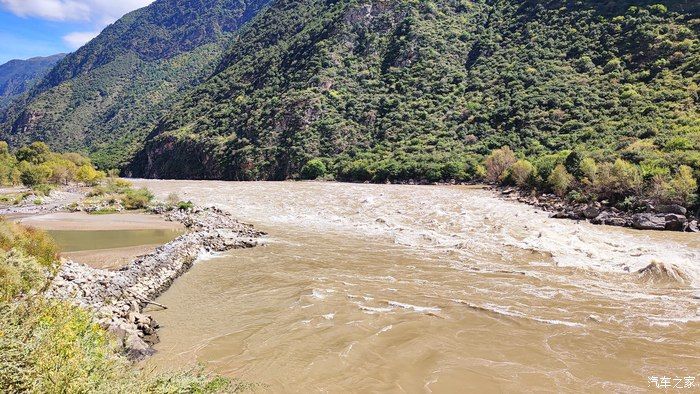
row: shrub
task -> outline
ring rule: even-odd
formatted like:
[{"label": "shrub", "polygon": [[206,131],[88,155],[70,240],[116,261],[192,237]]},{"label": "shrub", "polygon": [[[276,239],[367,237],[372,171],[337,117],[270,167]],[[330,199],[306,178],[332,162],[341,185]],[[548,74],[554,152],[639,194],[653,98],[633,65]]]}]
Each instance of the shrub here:
[{"label": "shrub", "polygon": [[638,195],[641,191],[641,187],[643,182],[641,173],[636,166],[622,159],[617,159],[614,164],[606,163],[601,164],[598,169],[598,175],[595,184],[596,189],[602,196],[611,197],[620,197],[632,194]]},{"label": "shrub", "polygon": [[698,186],[697,182],[694,178],[690,167],[682,165],[672,179],[664,186],[664,197],[666,201],[675,203],[687,206],[691,206],[695,203]]},{"label": "shrub", "polygon": [[517,186],[521,187],[525,187],[531,185],[536,175],[536,170],[533,164],[528,161],[523,159],[524,160],[518,160],[510,169],[510,176],[513,181]]},{"label": "shrub", "polygon": [[25,161],[32,164],[36,165],[44,163],[49,160],[51,156],[51,152],[49,148],[45,143],[41,142],[35,142],[28,146],[22,147],[17,151],[15,156],[19,162]]},{"label": "shrub", "polygon": [[463,180],[467,178],[466,170],[466,164],[454,161],[450,161],[442,165],[440,171],[442,180],[454,180],[459,181]]},{"label": "shrub", "polygon": [[4,251],[17,250],[28,256],[36,258],[38,263],[43,266],[48,268],[52,268],[58,256],[58,248],[54,241],[44,232],[36,229],[23,227],[11,222],[0,219],[0,249]]},{"label": "shrub", "polygon": [[94,169],[91,165],[86,164],[79,167],[76,173],[76,180],[90,186],[93,186],[99,183],[106,176],[104,172],[98,171]]},{"label": "shrub", "polygon": [[184,211],[186,211],[191,209],[195,206],[194,205],[191,201],[179,201],[177,205],[177,209]]},{"label": "shrub", "polygon": [[320,159],[311,159],[302,167],[301,171],[301,175],[302,179],[310,180],[314,180],[324,176],[328,172],[325,163]]},{"label": "shrub", "polygon": [[581,162],[579,168],[582,177],[585,183],[591,183],[595,182],[597,176],[598,168],[596,161],[592,158],[584,158]]},{"label": "shrub", "polygon": [[9,302],[21,294],[26,294],[35,289],[42,289],[47,282],[47,272],[46,268],[39,264],[35,257],[27,255],[20,250],[14,248],[7,251],[0,251],[0,302]]},{"label": "shrub", "polygon": [[128,210],[145,209],[152,200],[154,195],[146,188],[142,188],[136,190],[132,189],[125,191],[121,199],[123,207]]},{"label": "shrub", "polygon": [[38,185],[47,183],[52,173],[50,168],[44,164],[34,165],[25,161],[21,163],[20,168],[21,173],[20,178],[23,185],[30,187]]},{"label": "shrub", "polygon": [[486,179],[491,182],[495,182],[500,181],[506,170],[510,168],[517,160],[512,150],[509,147],[505,146],[493,151],[486,159],[484,164],[486,169]]},{"label": "shrub", "polygon": [[572,175],[578,178],[582,177],[581,169],[580,169],[583,158],[577,151],[573,151],[568,154],[564,163],[566,170]]},{"label": "shrub", "polygon": [[548,178],[548,182],[552,189],[558,196],[562,197],[566,195],[574,179],[572,175],[567,172],[565,166],[559,163],[554,169]]}]

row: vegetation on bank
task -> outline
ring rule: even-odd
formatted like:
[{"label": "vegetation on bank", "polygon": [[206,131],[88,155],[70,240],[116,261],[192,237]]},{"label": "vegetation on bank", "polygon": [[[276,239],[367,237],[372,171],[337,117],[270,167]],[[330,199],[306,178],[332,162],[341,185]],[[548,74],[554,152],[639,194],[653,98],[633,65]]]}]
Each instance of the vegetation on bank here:
[{"label": "vegetation on bank", "polygon": [[239,382],[207,374],[198,369],[183,373],[157,375],[136,368],[121,355],[112,337],[94,322],[90,312],[63,302],[44,299],[41,294],[59,267],[57,246],[45,233],[0,220],[0,392],[7,393],[100,393],[211,393],[243,391],[251,386]]},{"label": "vegetation on bank", "polygon": [[22,185],[31,188],[31,192],[23,193],[13,196],[5,196],[5,202],[19,203],[25,198],[31,195],[39,197],[49,195],[52,189],[58,186],[64,186],[76,183],[89,186],[95,186],[106,177],[106,173],[96,170],[89,158],[76,153],[54,153],[44,142],[35,142],[11,152],[6,142],[0,140],[0,186],[15,186]]},{"label": "vegetation on bank", "polygon": [[154,196],[147,188],[134,188],[132,183],[127,180],[115,177],[108,177],[89,191],[85,200],[71,205],[68,208],[73,211],[80,210],[95,214],[105,214],[119,212],[125,210],[141,210],[146,209],[153,200]]}]

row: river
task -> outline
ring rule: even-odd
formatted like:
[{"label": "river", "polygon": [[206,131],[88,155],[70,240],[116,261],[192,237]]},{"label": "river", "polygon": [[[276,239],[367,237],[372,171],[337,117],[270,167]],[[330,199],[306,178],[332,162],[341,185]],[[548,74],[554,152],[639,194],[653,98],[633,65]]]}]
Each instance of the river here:
[{"label": "river", "polygon": [[[164,370],[202,362],[211,370],[248,381],[265,383],[272,392],[368,392],[633,391],[648,389],[652,377],[686,378],[700,374],[700,236],[694,234],[647,232],[554,219],[531,207],[500,199],[492,192],[477,187],[373,185],[326,183],[243,183],[204,181],[137,181],[136,185],[149,187],[160,199],[173,193],[199,204],[216,205],[268,233],[267,246],[233,252],[200,261],[158,300],[170,309],[151,312],[163,327],[157,355],[149,362]],[[683,281],[643,276],[636,272],[653,261],[675,265]]]}]

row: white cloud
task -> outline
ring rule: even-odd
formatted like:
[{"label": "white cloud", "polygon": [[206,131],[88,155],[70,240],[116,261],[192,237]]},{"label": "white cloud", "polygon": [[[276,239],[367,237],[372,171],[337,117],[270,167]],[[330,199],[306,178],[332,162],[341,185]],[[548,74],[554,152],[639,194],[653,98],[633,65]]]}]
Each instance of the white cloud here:
[{"label": "white cloud", "polygon": [[78,48],[99,34],[104,27],[120,18],[124,14],[152,3],[155,0],[0,0],[1,7],[20,17],[30,17],[54,21],[83,21],[91,31],[79,31],[68,34],[62,37],[64,42],[72,48]]},{"label": "white cloud", "polygon": [[71,20],[88,20],[90,16],[90,8],[84,1],[68,0],[0,0],[0,4],[5,8],[16,15],[23,17],[36,17],[44,19],[60,21]]},{"label": "white cloud", "polygon": [[93,21],[100,22],[106,20],[115,20],[130,11],[150,4],[153,0],[0,0],[0,4],[4,8],[18,16],[25,17],[35,17],[43,19],[58,21],[79,20]]},{"label": "white cloud", "polygon": [[64,42],[70,47],[74,49],[78,49],[85,44],[98,35],[99,35],[100,31],[95,31],[91,32],[74,32],[66,35],[62,37]]}]

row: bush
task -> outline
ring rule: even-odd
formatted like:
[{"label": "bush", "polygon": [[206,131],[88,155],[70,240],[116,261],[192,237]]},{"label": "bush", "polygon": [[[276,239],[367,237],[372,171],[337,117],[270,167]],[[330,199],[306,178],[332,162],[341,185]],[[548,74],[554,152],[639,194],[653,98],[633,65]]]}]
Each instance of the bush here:
[{"label": "bush", "polygon": [[177,209],[179,210],[186,211],[191,209],[195,206],[194,205],[191,201],[180,201],[177,205]]},{"label": "bush", "polygon": [[20,178],[23,185],[30,187],[38,185],[47,183],[52,173],[51,168],[44,164],[34,165],[25,161],[21,163],[20,168],[21,173]]},{"label": "bush", "polygon": [[17,250],[28,256],[34,257],[41,266],[53,269],[58,256],[58,248],[54,241],[43,231],[31,228],[26,228],[10,222],[0,219],[0,248],[4,251]]},{"label": "bush", "polygon": [[85,185],[92,186],[96,185],[107,176],[104,172],[95,170],[91,165],[86,164],[79,167],[76,174],[76,179],[80,182],[84,183]]},{"label": "bush", "polygon": [[149,190],[145,188],[141,188],[136,190],[132,189],[125,191],[121,199],[123,207],[128,210],[145,209],[148,205],[153,199],[153,194]]},{"label": "bush", "polygon": [[317,179],[326,175],[327,171],[326,165],[322,160],[318,159],[312,159],[307,162],[301,169],[301,175],[302,179],[311,180]]},{"label": "bush", "polygon": [[510,168],[517,160],[513,151],[509,147],[505,146],[493,151],[486,159],[484,164],[486,169],[486,179],[491,182],[495,182],[500,181],[506,170]]},{"label": "bush", "polygon": [[47,283],[47,269],[38,263],[37,259],[33,256],[29,256],[20,250],[13,248],[6,252],[0,250],[0,302],[8,302],[14,299],[18,296],[28,294],[33,290],[42,290]]},{"label": "bush", "polygon": [[698,188],[697,182],[694,178],[690,167],[683,165],[669,182],[665,184],[663,197],[664,196],[665,201],[680,204],[686,206],[692,206],[695,202],[697,197],[696,192]]},{"label": "bush", "polygon": [[614,164],[605,163],[599,167],[599,172],[596,185],[601,195],[605,195],[611,197],[619,197],[629,195],[639,195],[641,192],[641,188],[643,181],[640,170],[634,165],[622,159],[617,159]]},{"label": "bush", "polygon": [[548,178],[548,182],[550,186],[558,196],[562,197],[566,195],[574,179],[572,175],[567,172],[565,166],[559,163],[554,169]]},{"label": "bush", "polygon": [[531,185],[536,175],[536,170],[533,164],[528,161],[523,159],[524,160],[518,160],[510,169],[510,177],[517,186],[521,187],[525,187]]},{"label": "bush", "polygon": [[22,147],[17,151],[15,156],[19,162],[24,161],[36,165],[44,163],[51,158],[51,152],[49,148],[45,143],[41,142],[35,142],[28,146]]},{"label": "bush", "polygon": [[592,158],[585,158],[581,161],[579,169],[584,183],[591,184],[595,181],[597,177],[598,167],[596,161]]}]

